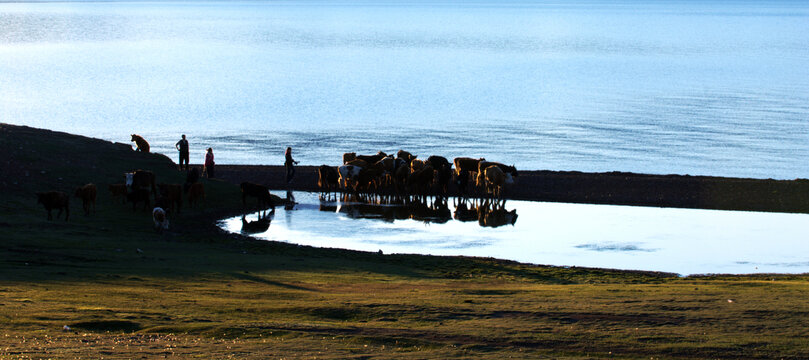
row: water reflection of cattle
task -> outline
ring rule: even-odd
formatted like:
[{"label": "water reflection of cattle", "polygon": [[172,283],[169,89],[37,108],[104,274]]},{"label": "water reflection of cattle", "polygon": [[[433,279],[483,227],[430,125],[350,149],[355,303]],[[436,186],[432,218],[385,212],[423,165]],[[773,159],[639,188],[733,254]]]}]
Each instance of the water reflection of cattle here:
[{"label": "water reflection of cattle", "polygon": [[246,233],[261,233],[266,232],[269,228],[270,224],[275,213],[274,207],[268,214],[265,210],[263,213],[259,211],[257,220],[253,221],[247,221],[245,215],[242,216],[242,225],[241,232]]},{"label": "water reflection of cattle", "polygon": [[463,222],[478,221],[479,217],[479,214],[477,206],[469,206],[466,201],[461,201],[456,207],[453,215],[454,219]]},{"label": "water reflection of cattle", "polygon": [[509,211],[502,208],[497,208],[493,209],[486,209],[479,217],[479,225],[483,227],[497,227],[505,225],[515,225],[517,218],[516,209]]},{"label": "water reflection of cattle", "polygon": [[368,197],[345,194],[340,207],[321,202],[321,211],[337,211],[355,219],[377,219],[389,222],[410,219],[431,223],[445,223],[452,218],[446,199],[441,199],[431,202],[426,202],[418,200],[406,200],[395,198]]},{"label": "water reflection of cattle", "polygon": [[461,201],[456,206],[453,216],[455,220],[466,222],[477,221],[481,227],[497,227],[505,225],[515,225],[517,218],[516,209],[509,211],[504,208],[506,202],[491,202],[487,200],[480,203],[473,201],[474,202]]}]

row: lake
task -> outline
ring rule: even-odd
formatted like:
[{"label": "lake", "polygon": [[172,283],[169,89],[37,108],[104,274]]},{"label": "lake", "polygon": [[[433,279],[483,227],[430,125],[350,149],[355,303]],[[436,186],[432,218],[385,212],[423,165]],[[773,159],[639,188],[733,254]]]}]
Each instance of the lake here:
[{"label": "lake", "polygon": [[282,164],[284,147],[293,146],[298,161],[313,165],[339,163],[341,153],[407,150],[420,155],[479,156],[529,169],[663,173],[790,179],[809,176],[809,3],[797,1],[504,1],[278,1],[22,2],[0,3],[0,122],[60,130],[127,143],[132,132],[149,138],[155,151],[177,158],[173,145],[184,132],[192,144],[192,162],[202,162],[204,148],[212,146],[220,164]]},{"label": "lake", "polygon": [[226,218],[218,224],[225,230],[249,235],[259,239],[285,242],[318,247],[341,248],[372,252],[490,257],[537,264],[661,271],[684,275],[715,273],[809,273],[809,244],[806,240],[806,228],[809,223],[809,214],[797,214],[662,208],[513,201],[508,201],[500,208],[475,205],[456,206],[457,199],[451,199],[444,204],[425,203],[381,204],[350,198],[320,199],[317,193],[294,192],[296,205],[288,209],[281,207],[260,228],[256,212],[245,217],[246,228],[241,217]]}]

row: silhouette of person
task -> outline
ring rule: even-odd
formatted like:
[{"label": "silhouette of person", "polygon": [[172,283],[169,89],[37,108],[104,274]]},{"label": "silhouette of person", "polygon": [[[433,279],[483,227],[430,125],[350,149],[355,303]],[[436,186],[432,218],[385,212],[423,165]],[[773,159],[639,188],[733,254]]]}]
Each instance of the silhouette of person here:
[{"label": "silhouette of person", "polygon": [[286,170],[286,181],[288,185],[294,177],[295,171],[294,165],[299,163],[292,158],[292,148],[287,146],[285,153],[285,163],[284,163]]},{"label": "silhouette of person", "polygon": [[215,165],[214,160],[214,155],[212,151],[212,148],[209,147],[205,156],[205,160],[204,164],[205,168],[205,174],[206,172],[208,178],[213,178],[215,177],[214,166]]},{"label": "silhouette of person", "polygon": [[179,166],[181,171],[183,168],[183,163],[185,163],[185,169],[187,172],[189,165],[189,145],[185,134],[183,134],[181,139],[175,144],[175,148],[179,151]]}]

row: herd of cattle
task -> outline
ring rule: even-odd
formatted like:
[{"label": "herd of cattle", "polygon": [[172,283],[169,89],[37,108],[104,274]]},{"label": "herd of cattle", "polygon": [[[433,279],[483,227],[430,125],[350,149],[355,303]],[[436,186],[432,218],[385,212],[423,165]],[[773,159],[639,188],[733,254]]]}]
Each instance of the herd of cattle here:
[{"label": "herd of cattle", "polygon": [[352,152],[343,154],[343,165],[336,167],[321,165],[318,169],[318,186],[323,192],[344,191],[363,193],[391,193],[401,195],[433,195],[444,196],[448,195],[450,181],[454,181],[457,186],[458,196],[468,196],[470,182],[484,193],[497,198],[501,197],[506,186],[512,184],[518,173],[515,167],[500,163],[487,161],[483,158],[476,159],[465,157],[454,158],[451,164],[445,157],[434,155],[423,161],[405,150],[399,150],[395,156],[381,151],[374,155],[358,155]]},{"label": "herd of cattle", "polygon": [[[156,183],[156,178],[153,172],[146,170],[140,170],[124,173],[124,183],[109,184],[108,190],[114,199],[121,198],[124,204],[131,203],[135,211],[138,204],[143,203],[144,212],[151,208],[156,229],[168,229],[167,213],[172,212],[180,213],[183,201],[181,199],[185,196],[190,207],[195,207],[205,196],[204,186],[199,181],[199,170],[191,169],[187,174],[185,184],[176,184]],[[52,219],[52,210],[58,210],[57,219],[65,212],[65,221],[69,220],[70,208],[69,203],[70,198],[67,193],[59,191],[37,193],[38,202],[44,206],[48,214],[48,220]],[[86,216],[96,211],[97,186],[91,183],[78,187],[75,191],[74,196],[82,200],[83,208]],[[154,198],[154,208],[152,204],[152,198]]]}]

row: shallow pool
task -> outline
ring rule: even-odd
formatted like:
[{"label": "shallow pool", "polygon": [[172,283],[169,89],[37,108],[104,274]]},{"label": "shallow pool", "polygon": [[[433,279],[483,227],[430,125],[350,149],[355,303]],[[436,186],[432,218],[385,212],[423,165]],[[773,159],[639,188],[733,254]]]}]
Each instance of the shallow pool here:
[{"label": "shallow pool", "polygon": [[389,253],[407,253],[493,257],[537,264],[662,271],[684,275],[707,273],[809,273],[809,214],[793,214],[557,203],[518,201],[508,201],[500,206],[468,202],[459,204],[456,198],[443,202],[385,203],[379,199],[337,198],[324,199],[313,193],[295,192],[293,196],[297,204],[292,207],[276,209],[275,213],[260,221],[257,213],[222,220],[219,225],[228,231],[247,233],[256,238],[314,246]]}]

